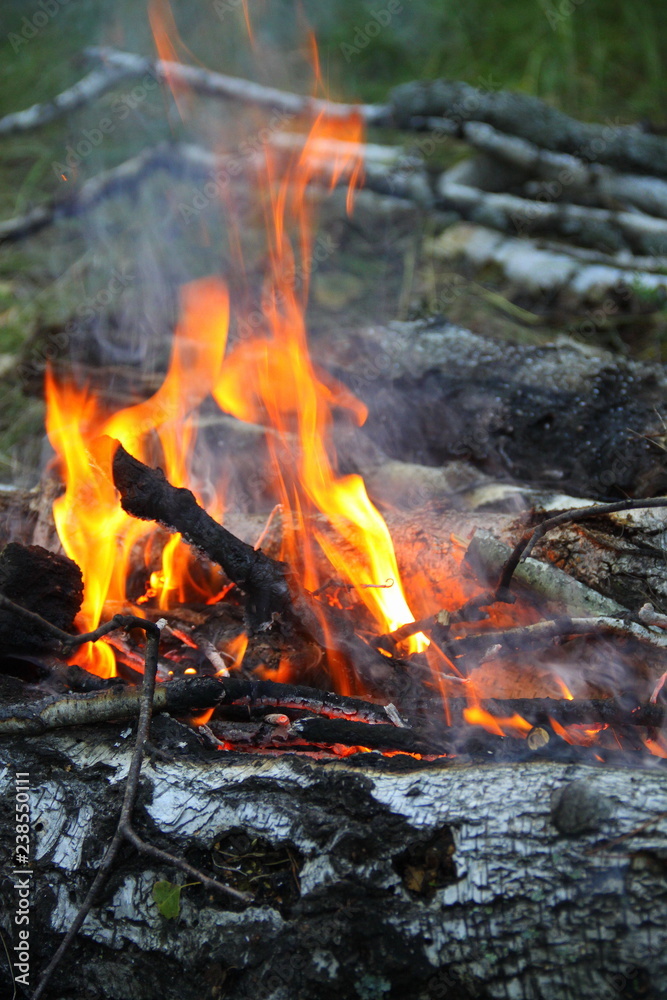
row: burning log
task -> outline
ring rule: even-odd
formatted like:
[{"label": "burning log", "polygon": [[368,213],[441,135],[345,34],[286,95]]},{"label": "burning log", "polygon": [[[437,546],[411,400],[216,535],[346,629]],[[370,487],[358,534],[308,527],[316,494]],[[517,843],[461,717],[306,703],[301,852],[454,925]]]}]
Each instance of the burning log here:
[{"label": "burning log", "polygon": [[[621,983],[658,996],[667,977],[667,911],[663,892],[667,779],[659,768],[642,772],[568,764],[461,766],[370,754],[326,762],[211,751],[209,756],[161,760],[145,769],[136,826],[141,835],[158,836],[160,844],[255,897],[245,910],[195,884],[181,889],[179,922],[162,915],[153,897],[157,882],[191,883],[157,859],[124,852],[101,904],[89,914],[75,946],[75,958],[55,974],[51,997],[93,990],[99,998],[199,1000],[217,984],[241,1000],[287,996],[351,997],[371,988],[407,996],[532,996],[560,1000],[605,992]],[[36,825],[31,870],[31,984],[68,927],[86,890],[117,809],[118,784],[130,764],[129,738],[114,727],[101,727],[2,741],[2,799],[12,801],[15,772],[29,773]],[[0,923],[7,932],[17,893],[6,878],[1,887]],[[170,740],[183,741],[182,730],[170,722]],[[520,893],[508,893],[508,878],[520,885]]]},{"label": "burning log", "polygon": [[[291,721],[285,711],[297,716],[289,731],[311,738],[314,743],[337,743],[416,753],[442,754],[448,752],[464,752],[465,738],[460,732],[471,706],[470,699],[453,697],[447,700],[447,723],[437,722],[422,731],[403,723],[394,706],[385,706],[304,687],[265,681],[211,677],[186,677],[158,685],[153,698],[153,712],[187,717],[206,709],[215,709],[213,721],[237,716],[239,708],[260,721],[279,710],[286,725]],[[138,715],[142,696],[139,689],[117,684],[104,690],[78,694],[51,696],[45,699],[0,707],[0,737],[22,734],[32,736],[56,729],[135,719]],[[583,723],[600,723],[610,726],[660,729],[665,721],[665,706],[657,704],[639,704],[627,695],[621,703],[614,699],[483,698],[476,704],[482,711],[501,720],[518,716],[535,726],[554,721],[564,726]],[[347,729],[338,726],[336,739],[325,738],[326,722],[346,723]],[[434,713],[441,715],[441,707],[433,704]],[[323,720],[319,729],[315,719]]]},{"label": "burning log", "polygon": [[[365,724],[385,726],[392,722],[392,714],[380,705],[304,687],[265,681],[255,681],[233,678],[203,676],[175,679],[157,687],[153,700],[153,711],[183,715],[205,709],[243,707],[249,712],[266,712],[266,708],[316,713],[327,717],[360,720]],[[0,706],[0,735],[19,733],[34,735],[55,728],[109,721],[133,719],[138,715],[141,695],[137,688],[116,685],[102,692],[68,696],[60,695],[22,705]]]}]

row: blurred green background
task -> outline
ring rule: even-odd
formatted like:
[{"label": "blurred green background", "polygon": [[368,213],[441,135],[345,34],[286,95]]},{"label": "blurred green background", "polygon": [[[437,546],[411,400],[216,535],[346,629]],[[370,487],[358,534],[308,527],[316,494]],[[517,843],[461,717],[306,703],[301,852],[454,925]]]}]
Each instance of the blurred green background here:
[{"label": "blurred green background", "polygon": [[[330,0],[326,3],[309,0],[248,0],[248,12],[260,44],[277,49],[287,71],[291,57],[303,42],[303,23],[311,24],[318,38],[324,72],[339,95],[381,101],[388,88],[405,80],[443,76],[474,82],[494,80],[498,85],[538,95],[581,117],[616,116],[664,120],[664,91],[666,4],[661,0],[644,0],[639,4],[613,0],[505,0],[501,2],[404,0],[390,4],[385,0]],[[149,54],[153,49],[144,0],[68,0],[42,0],[3,0],[0,13],[1,81],[0,110],[6,112],[33,101],[49,98],[78,75],[72,61],[85,45],[105,42]],[[245,27],[242,0],[173,0],[172,7],[181,36],[196,58],[219,71],[256,77],[261,73],[243,42]],[[22,21],[40,11],[54,9],[59,9],[28,43],[15,50],[7,36],[21,33]],[[353,53],[356,29],[362,29],[374,12],[384,14],[382,31]]]},{"label": "blurred green background", "polygon": [[[182,60],[289,89],[310,90],[307,28],[312,26],[318,41],[323,79],[333,98],[382,102],[392,87],[407,80],[445,76],[488,89],[515,89],[538,96],[581,119],[641,122],[660,131],[665,127],[664,78],[667,2],[660,0],[631,4],[616,0],[504,0],[496,3],[412,0],[246,0],[256,46],[249,46],[243,0],[172,0]],[[114,199],[84,220],[65,220],[26,241],[0,246],[0,481],[9,481],[39,466],[44,421],[40,374],[32,381],[15,377],[16,358],[42,356],[41,346],[79,316],[82,336],[118,348],[119,361],[156,374],[165,367],[168,342],[150,358],[142,346],[154,331],[173,323],[176,306],[170,291],[190,278],[227,266],[229,256],[224,219],[208,217],[206,234],[199,225],[183,226],[177,207],[193,193],[162,174],[134,199]],[[39,129],[0,139],[0,219],[10,218],[65,192],[55,165],[103,115],[113,115],[114,131],[81,162],[73,179],[78,183],[164,139],[200,142],[212,149],[234,149],[248,123],[233,106],[198,98],[192,120],[181,122],[170,96],[157,89],[145,94],[125,116],[114,115],[114,101],[133,88],[127,83],[84,109]],[[145,0],[2,0],[0,7],[0,116],[51,98],[83,76],[91,66],[81,55],[87,45],[104,44],[152,56],[155,52]],[[330,230],[338,250],[315,278],[312,298],[324,325],[378,321],[428,312],[442,282],[452,282],[421,257],[421,238],[432,231],[432,220],[377,221],[360,215],[349,229],[334,217]],[[490,274],[482,277],[485,289],[464,277],[449,318],[484,332],[525,339],[527,327],[497,305],[509,291]],[[633,341],[633,325],[601,334],[623,350],[635,342],[648,356],[662,358],[666,331],[664,315],[649,337]],[[107,309],[95,308],[95,325],[85,325],[82,306],[103,296],[114,267],[132,271],[133,278]],[[527,304],[538,311],[529,336],[546,338],[567,325],[567,318],[545,314],[536,303]],[[438,169],[469,153],[467,148],[452,140],[440,144]],[[415,137],[382,132],[370,138],[409,146]]]}]

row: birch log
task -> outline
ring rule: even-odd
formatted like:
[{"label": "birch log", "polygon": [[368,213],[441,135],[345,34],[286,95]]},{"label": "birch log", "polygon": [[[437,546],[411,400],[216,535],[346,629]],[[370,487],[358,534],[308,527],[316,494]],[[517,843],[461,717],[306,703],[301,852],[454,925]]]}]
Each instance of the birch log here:
[{"label": "birch log", "polygon": [[637,126],[580,122],[532,96],[504,91],[476,88],[464,82],[444,80],[403,83],[390,93],[389,99],[395,122],[401,127],[413,127],[416,119],[432,119],[427,123],[430,128],[437,128],[436,117],[442,117],[460,124],[471,121],[487,123],[501,132],[516,136],[544,149],[570,154],[581,159],[607,164],[618,170],[667,177],[667,140],[663,137],[647,133]]},{"label": "birch log", "polygon": [[[176,873],[128,849],[47,994],[49,1000],[85,996],[95,1000],[198,1000],[233,996],[237,1000],[381,1000],[386,997],[545,1000],[648,995],[657,1000],[667,998],[667,898],[664,861],[667,850],[667,775],[662,771],[537,764],[475,766],[402,764],[365,755],[364,761],[316,763],[293,756],[272,759],[214,752],[206,760],[178,759],[144,767],[137,831],[161,846],[186,856],[219,878],[228,845],[246,836],[259,877],[252,883],[257,901],[241,911],[193,886],[182,889],[180,917],[168,920],[159,913],[151,893],[158,880],[186,881]],[[130,737],[109,726],[98,729],[1,742],[2,846],[7,868],[14,845],[15,773],[28,773],[31,792],[30,987],[71,921],[90,883],[118,809],[120,784],[128,770]],[[0,925],[10,953],[16,941],[17,891],[8,877],[2,881]],[[293,859],[293,880],[280,899],[261,886],[279,852]],[[12,985],[2,963],[0,977],[10,997]]]}]

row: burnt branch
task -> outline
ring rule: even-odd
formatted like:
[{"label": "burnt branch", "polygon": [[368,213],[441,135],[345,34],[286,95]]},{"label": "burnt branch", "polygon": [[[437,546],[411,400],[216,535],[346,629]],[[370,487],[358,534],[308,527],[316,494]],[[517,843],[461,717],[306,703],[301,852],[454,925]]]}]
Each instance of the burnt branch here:
[{"label": "burnt branch", "polygon": [[345,658],[362,681],[380,689],[393,678],[392,662],[360,639],[345,616],[329,606],[317,602],[313,596],[299,587],[295,573],[284,563],[273,559],[239,539],[206,513],[189,490],[172,486],[161,470],[152,469],[135,459],[119,444],[113,460],[114,482],[121,495],[121,503],[124,510],[135,517],[158,521],[170,530],[180,532],[189,544],[206,553],[247,596],[249,625],[253,629],[267,628],[277,620],[291,625],[326,649]]},{"label": "burnt branch", "polygon": [[[281,684],[273,681],[254,681],[225,677],[185,677],[157,686],[153,698],[153,712],[184,713],[212,708],[245,707],[249,712],[270,709],[303,711],[331,718],[354,720],[368,724],[397,724],[393,713],[380,705],[302,686]],[[52,697],[26,705],[13,705],[0,708],[0,737],[19,733],[37,735],[45,731],[70,726],[133,719],[139,714],[143,694],[136,689],[117,686],[101,691]]]},{"label": "burnt branch", "polygon": [[171,485],[160,469],[152,469],[132,457],[120,444],[113,459],[113,472],[114,482],[121,495],[121,505],[125,511],[135,517],[146,520],[156,520],[171,530],[180,532],[189,543],[206,553],[247,596],[250,622],[254,628],[268,627],[274,616],[292,612],[292,599],[291,592],[295,585],[289,578],[289,571],[286,564],[273,559],[239,539],[212,518],[197,502],[191,491]]}]

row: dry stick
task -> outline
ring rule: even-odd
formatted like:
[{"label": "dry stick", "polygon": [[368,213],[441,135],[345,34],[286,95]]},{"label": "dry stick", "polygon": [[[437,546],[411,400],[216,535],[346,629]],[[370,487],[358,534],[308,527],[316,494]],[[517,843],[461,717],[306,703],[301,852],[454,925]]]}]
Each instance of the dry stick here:
[{"label": "dry stick", "polygon": [[15,241],[37,233],[61,218],[75,217],[86,213],[112,195],[135,190],[144,180],[158,170],[163,170],[177,176],[199,180],[226,169],[230,158],[216,155],[195,146],[160,143],[127,160],[122,163],[87,180],[80,187],[68,190],[66,194],[34,208],[25,214],[0,222],[0,242]]},{"label": "dry stick", "polygon": [[88,58],[102,61],[105,66],[137,77],[148,72],[161,82],[186,88],[205,96],[228,99],[281,112],[292,117],[307,114],[314,118],[322,113],[333,118],[347,119],[352,114],[359,114],[367,125],[385,124],[389,117],[389,107],[384,105],[364,105],[346,104],[288,92],[262,85],[246,79],[231,77],[206,69],[160,60],[150,60],[138,55],[106,47],[92,47],[85,50],[85,54]]},{"label": "dry stick", "polygon": [[179,83],[202,95],[231,99],[281,112],[287,117],[307,113],[315,117],[323,111],[333,117],[344,118],[355,112],[359,113],[367,124],[379,123],[388,117],[388,108],[380,105],[352,105],[323,100],[315,100],[307,96],[287,92],[200,68],[163,61],[153,61],[138,55],[107,48],[90,48],[85,51],[88,58],[102,61],[103,65],[51,100],[0,118],[0,136],[31,130],[87,105],[122,81],[139,77],[148,73],[158,81]]},{"label": "dry stick", "polygon": [[[31,209],[26,213],[0,222],[0,243],[16,241],[37,233],[62,218],[74,218],[85,214],[110,197],[125,193],[132,194],[148,178],[160,170],[179,179],[196,181],[223,176],[236,183],[243,183],[244,175],[238,172],[239,158],[229,154],[218,155],[196,145],[160,143],[110,169],[91,177],[78,187],[69,185],[65,193]],[[364,188],[398,198],[413,198],[409,183],[385,168],[366,168]],[[261,160],[249,155],[244,161],[247,167],[261,166]],[[320,179],[325,180],[328,174],[323,171]],[[334,178],[330,166],[328,176]]]},{"label": "dry stick", "polygon": [[32,129],[49,123],[53,120],[88,104],[125,79],[137,75],[134,69],[107,66],[93,71],[66,90],[49,101],[35,105],[22,111],[9,114],[0,119],[0,137]]},{"label": "dry stick", "polygon": [[496,602],[513,603],[514,597],[509,590],[513,575],[520,561],[528,557],[537,542],[549,531],[563,524],[574,523],[588,518],[625,511],[652,508],[667,507],[667,497],[659,497],[638,500],[632,499],[597,505],[577,510],[566,511],[545,520],[533,530],[524,534],[513,550],[502,571],[493,598]]},{"label": "dry stick", "polygon": [[[281,710],[304,711],[329,718],[352,719],[372,725],[392,723],[402,725],[385,706],[304,686],[286,684],[265,680],[250,680],[220,676],[201,676],[175,679],[158,686],[153,698],[153,713],[166,712],[178,715],[207,709],[246,708],[250,711]],[[115,687],[98,691],[50,697],[38,702],[0,707],[0,738],[19,734],[34,735],[64,727],[135,719],[139,713],[142,694],[133,688]]]},{"label": "dry stick", "polygon": [[149,732],[156,675],[161,624],[155,624],[134,616],[117,615],[111,620],[92,632],[76,636],[67,633],[0,594],[0,606],[21,615],[57,637],[63,645],[76,646],[88,641],[95,641],[116,628],[139,627],[146,632],[146,643],[141,705],[135,744],[131,759],[119,821],[113,838],[104,856],[88,893],[72,925],[43,973],[32,1000],[39,1000],[56,968],[81,927],[110,871],[123,840],[129,841],[140,851],[154,858],[174,865],[209,888],[230,896],[240,902],[249,903],[253,898],[207,876],[180,859],[143,841],[132,828],[131,817],[136,798],[143,759],[143,749]]}]

